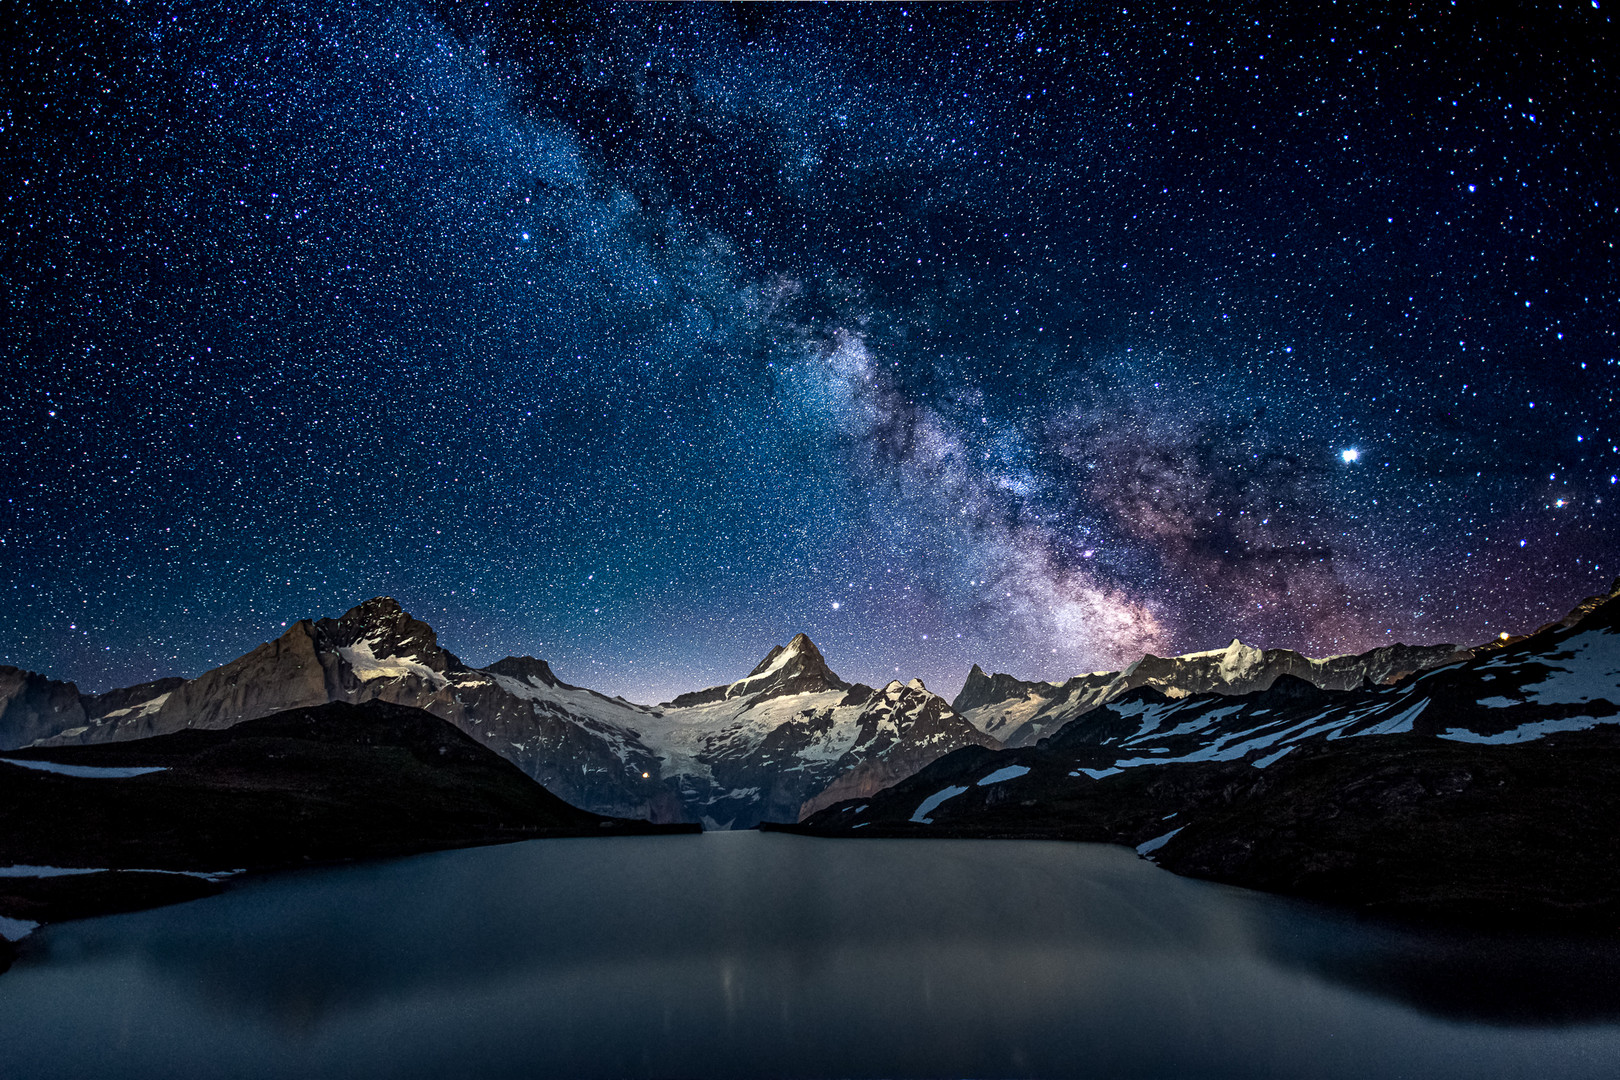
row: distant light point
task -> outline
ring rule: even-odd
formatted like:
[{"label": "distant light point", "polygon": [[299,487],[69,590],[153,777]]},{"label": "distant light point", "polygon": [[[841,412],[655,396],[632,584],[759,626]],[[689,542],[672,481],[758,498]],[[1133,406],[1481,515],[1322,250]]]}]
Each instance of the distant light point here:
[{"label": "distant light point", "polygon": [[1343,462],[1347,464],[1356,462],[1359,458],[1359,450],[1352,448],[1348,448],[1341,451],[1340,455]]},{"label": "distant light point", "polygon": [[831,604],[832,610],[839,610],[841,606],[840,602],[834,600]]}]

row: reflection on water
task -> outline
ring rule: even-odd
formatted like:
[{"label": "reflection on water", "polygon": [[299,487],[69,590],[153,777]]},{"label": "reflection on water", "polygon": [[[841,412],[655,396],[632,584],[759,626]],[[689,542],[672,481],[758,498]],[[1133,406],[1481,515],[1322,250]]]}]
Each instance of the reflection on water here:
[{"label": "reflection on water", "polygon": [[1429,1013],[1458,1020],[1521,1025],[1558,1025],[1620,1022],[1620,941],[1582,936],[1467,932],[1424,925],[1405,925],[1326,911],[1315,905],[1296,904],[1298,917],[1264,922],[1259,942],[1272,958],[1323,978],[1404,1001]]},{"label": "reflection on water", "polygon": [[1620,949],[1611,943],[1468,936],[1369,923],[1301,904],[1172,877],[1119,848],[1039,842],[834,841],[744,833],[528,843],[275,877],[188,905],[47,928],[0,984],[0,1076],[266,1076],[955,1076],[1609,1076],[1620,1057]]}]

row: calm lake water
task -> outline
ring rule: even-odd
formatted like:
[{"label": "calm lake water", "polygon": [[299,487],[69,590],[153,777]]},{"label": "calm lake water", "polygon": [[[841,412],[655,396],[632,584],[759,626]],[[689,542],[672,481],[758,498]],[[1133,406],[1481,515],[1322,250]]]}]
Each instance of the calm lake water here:
[{"label": "calm lake water", "polygon": [[1620,1075],[1620,947],[1588,942],[1434,933],[1374,924],[1277,898],[1179,879],[1118,848],[1043,842],[843,841],[741,833],[604,840],[542,841],[271,877],[192,904],[47,928],[28,941],[22,960],[0,979],[0,1077],[737,1076],[1547,1077]]}]

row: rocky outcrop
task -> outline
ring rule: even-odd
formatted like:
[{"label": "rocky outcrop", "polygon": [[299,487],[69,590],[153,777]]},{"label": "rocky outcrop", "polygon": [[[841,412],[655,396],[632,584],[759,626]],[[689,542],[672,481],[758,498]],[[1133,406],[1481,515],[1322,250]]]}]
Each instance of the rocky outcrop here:
[{"label": "rocky outcrop", "polygon": [[70,682],[56,682],[36,673],[9,666],[0,666],[0,750],[26,746],[38,739],[66,730],[85,727],[86,712],[76,685]]},{"label": "rocky outcrop", "polygon": [[161,699],[126,716],[104,718],[87,741],[138,738],[192,728],[216,729],[288,709],[324,704],[336,697],[328,687],[341,678],[330,654],[323,658],[315,626],[307,620],[297,622],[278,639],[259,646],[245,656],[203,674],[166,693]]},{"label": "rocky outcrop", "polygon": [[1036,681],[1022,681],[1006,673],[988,674],[975,662],[971,667],[962,688],[952,703],[952,707],[961,712],[1005,701],[1033,696],[1049,697],[1058,690],[1060,684]]}]

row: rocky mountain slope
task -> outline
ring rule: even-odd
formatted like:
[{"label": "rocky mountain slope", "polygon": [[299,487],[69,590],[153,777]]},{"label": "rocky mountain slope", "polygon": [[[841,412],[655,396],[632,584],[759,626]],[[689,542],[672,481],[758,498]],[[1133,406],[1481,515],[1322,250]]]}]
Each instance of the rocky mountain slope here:
[{"label": "rocky mountain slope", "polygon": [[0,750],[26,746],[37,740],[50,737],[63,731],[85,726],[87,716],[84,699],[74,683],[53,681],[42,675],[8,666],[0,666]]},{"label": "rocky mountain slope", "polygon": [[[446,719],[497,751],[568,802],[606,814],[679,820],[679,803],[657,779],[657,757],[624,723],[645,713],[640,707],[559,682],[542,660],[509,657],[484,671],[473,670],[440,645],[432,628],[406,614],[393,599],[377,597],[334,619],[300,620],[278,638],[192,680],[167,680],[82,699],[84,718],[39,741],[46,745],[75,745],[134,739],[192,729],[219,729],[279,711],[336,702],[355,704],[376,700],[420,708]],[[9,709],[0,718],[0,731],[9,728]]]},{"label": "rocky mountain slope", "polygon": [[1060,683],[1021,681],[1007,674],[988,675],[975,664],[952,706],[978,728],[1009,746],[1028,745],[1092,709],[1142,688],[1152,688],[1173,699],[1198,694],[1242,695],[1269,688],[1279,677],[1290,676],[1324,689],[1340,690],[1391,683],[1407,675],[1468,657],[1472,653],[1447,644],[1428,646],[1389,645],[1362,654],[1313,659],[1288,649],[1261,650],[1234,639],[1227,648],[1164,658],[1150,654],[1121,671],[1084,674]]},{"label": "rocky mountain slope", "polygon": [[421,708],[455,724],[570,803],[602,814],[706,823],[712,827],[749,827],[763,818],[795,821],[803,802],[858,765],[878,762],[891,780],[963,745],[996,745],[917,681],[876,689],[839,680],[811,641],[802,635],[772,650],[751,673],[732,683],[687,694],[661,706],[643,706],[561,682],[543,660],[514,656],[476,670],[439,645],[435,632],[387,598],[376,598],[335,619],[301,620],[279,638],[192,680],[168,679],[93,697],[30,673],[0,668],[0,747],[95,744],[196,729],[219,729],[274,712],[335,702],[381,701]]},{"label": "rocky mountain slope", "polygon": [[887,768],[903,776],[944,754],[968,745],[998,745],[958,716],[943,698],[929,692],[919,679],[905,685],[895,680],[882,689],[839,681],[809,638],[802,634],[772,652],[743,680],[678,697],[644,716],[637,729],[643,739],[658,749],[665,774],[674,779],[687,812],[711,827],[750,827],[762,820],[795,821],[804,802],[861,766]]},{"label": "rocky mountain slope", "polygon": [[799,828],[820,835],[1045,837],[1125,843],[1177,872],[1395,912],[1620,928],[1620,853],[1611,840],[1620,823],[1620,590],[1583,601],[1569,617],[1534,633],[1389,685],[1330,691],[1282,674],[1265,690],[1239,696],[1211,693],[1174,698],[1144,686],[1090,711],[1030,747],[960,750],[870,798],[848,800],[810,816]]}]

